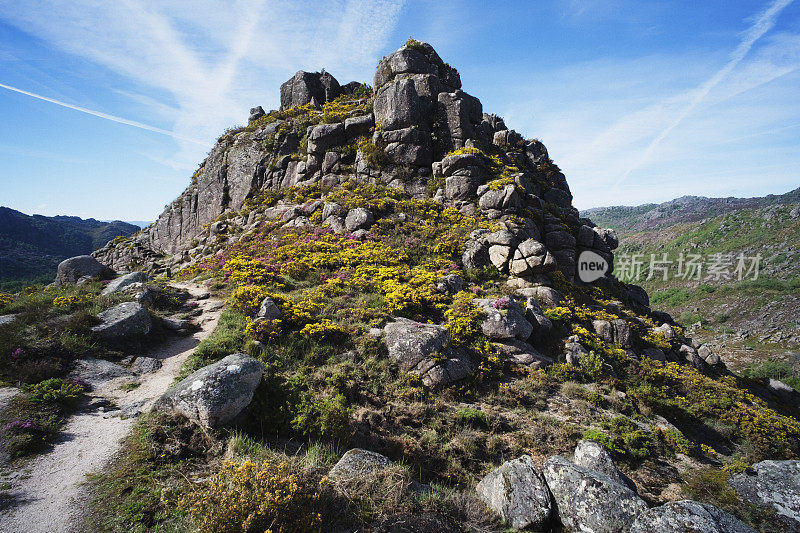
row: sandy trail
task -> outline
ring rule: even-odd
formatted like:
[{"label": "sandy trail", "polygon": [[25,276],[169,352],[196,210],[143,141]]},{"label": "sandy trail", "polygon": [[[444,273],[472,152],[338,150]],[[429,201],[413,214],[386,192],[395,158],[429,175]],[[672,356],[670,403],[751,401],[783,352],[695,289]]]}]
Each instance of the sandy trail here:
[{"label": "sandy trail", "polygon": [[[110,413],[88,408],[72,416],[67,423],[61,438],[49,453],[36,457],[19,472],[5,478],[11,482],[15,503],[0,519],[0,532],[72,532],[80,522],[82,511],[77,503],[83,489],[82,484],[87,474],[100,471],[120,448],[123,439],[129,432],[135,422],[134,418],[123,419]],[[221,314],[221,301],[207,299],[196,301],[203,312],[195,320],[201,329],[191,336],[172,339],[146,356],[162,359],[162,366],[158,371],[140,376],[141,385],[129,392],[120,389],[121,384],[131,381],[130,377],[117,378],[109,381],[91,392],[92,400],[110,400],[122,409],[128,407],[146,412],[157,398],[172,384],[182,365],[200,341],[212,332]],[[185,283],[172,284],[187,290],[195,297],[206,291],[196,285]]]}]

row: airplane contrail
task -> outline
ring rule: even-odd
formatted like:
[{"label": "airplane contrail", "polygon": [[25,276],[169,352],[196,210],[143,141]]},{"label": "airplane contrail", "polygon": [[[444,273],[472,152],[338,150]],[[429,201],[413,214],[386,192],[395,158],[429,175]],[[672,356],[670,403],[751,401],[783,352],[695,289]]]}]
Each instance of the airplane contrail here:
[{"label": "airplane contrail", "polygon": [[178,135],[173,132],[145,124],[101,112],[88,109],[44,96],[11,86],[0,83],[0,87],[15,92],[64,107],[91,115],[97,117],[149,131],[172,137],[176,139],[194,143],[206,147],[210,146],[210,143]]},{"label": "airplane contrail", "polygon": [[778,15],[784,8],[791,4],[794,0],[775,0],[759,17],[756,21],[746,32],[744,37],[731,54],[730,59],[727,64],[697,89],[697,92],[690,102],[666,128],[647,146],[642,154],[630,168],[624,172],[613,186],[618,187],[630,174],[641,166],[649,157],[654,150],[705,98],[741,61],[751,49],[755,43],[759,39],[774,26]]}]

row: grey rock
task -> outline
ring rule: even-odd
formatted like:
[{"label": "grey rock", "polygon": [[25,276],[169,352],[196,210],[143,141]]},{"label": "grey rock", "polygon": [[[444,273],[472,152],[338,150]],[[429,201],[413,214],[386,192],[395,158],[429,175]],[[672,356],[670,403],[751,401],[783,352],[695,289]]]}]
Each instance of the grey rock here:
[{"label": "grey rock", "polygon": [[630,488],[635,491],[635,484],[617,468],[609,453],[603,446],[596,442],[589,440],[581,440],[576,447],[573,460],[575,464],[606,475],[613,480]]},{"label": "grey rock", "polygon": [[461,291],[463,287],[463,281],[462,277],[456,274],[450,274],[439,278],[436,282],[437,292],[451,295]]},{"label": "grey rock", "polygon": [[308,136],[308,151],[311,153],[323,153],[331,148],[345,144],[345,130],[343,122],[333,124],[320,124],[312,128]]},{"label": "grey rock", "polygon": [[[800,407],[800,393],[792,387],[781,381],[773,379],[769,379],[767,383],[767,388],[785,403],[796,407]],[[709,362],[708,357],[705,362]]]},{"label": "grey rock", "polygon": [[514,299],[509,297],[495,299],[475,299],[474,303],[486,313],[486,317],[482,321],[481,327],[484,334],[491,339],[509,339],[516,338],[522,340],[528,340],[533,330],[532,325],[528,322],[522,309]]},{"label": "grey rock", "polygon": [[373,114],[369,114],[345,119],[344,125],[346,140],[352,140],[362,135],[368,134],[375,124],[374,118]]},{"label": "grey rock", "polygon": [[281,318],[281,312],[277,305],[270,297],[265,297],[262,301],[258,312],[256,317],[268,320],[273,320]]},{"label": "grey rock", "polygon": [[367,476],[388,467],[391,463],[388,458],[378,453],[363,449],[355,448],[346,452],[338,462],[332,467],[328,473],[328,478],[334,481],[344,481]]},{"label": "grey rock", "polygon": [[369,229],[374,223],[374,216],[370,211],[364,208],[356,208],[349,211],[345,219],[345,226],[350,232],[362,229]]},{"label": "grey rock", "polygon": [[665,323],[660,326],[655,328],[654,327],[654,331],[660,334],[667,340],[671,340],[675,338],[675,332],[671,325]]},{"label": "grey rock", "polygon": [[793,208],[790,212],[790,216],[792,219],[796,219],[800,218],[800,206],[798,206]]},{"label": "grey rock", "polygon": [[565,349],[564,347],[566,361],[570,364],[576,366],[579,364],[581,358],[589,353],[583,345],[575,341],[565,342]]},{"label": "grey rock", "polygon": [[322,220],[325,221],[330,217],[337,214],[341,212],[342,208],[338,203],[334,202],[325,202],[323,207],[322,216]]},{"label": "grey rock", "polygon": [[492,264],[489,255],[487,242],[481,240],[471,239],[465,245],[465,250],[462,255],[462,263],[465,269],[478,269]]},{"label": "grey rock", "polygon": [[517,459],[506,462],[483,478],[476,487],[476,491],[482,500],[510,526],[516,530],[526,529],[541,530],[549,519],[552,512],[553,502],[542,475],[529,456],[524,455]]},{"label": "grey rock", "polygon": [[476,133],[473,124],[478,125],[482,119],[482,106],[478,99],[462,91],[458,90],[451,93],[445,92],[439,93],[437,97],[438,101],[437,112],[440,123],[443,127],[443,136],[451,141],[449,146],[445,144],[446,148],[458,148],[457,143],[452,143],[454,139],[463,140],[475,137]]},{"label": "grey rock", "polygon": [[553,308],[559,306],[563,298],[560,292],[550,287],[542,286],[537,286],[520,289],[516,293],[526,297],[533,297],[545,308]]},{"label": "grey rock", "polygon": [[384,130],[393,130],[423,124],[423,106],[413,79],[397,79],[380,88],[375,96],[374,107],[375,122]]},{"label": "grey rock", "polygon": [[552,270],[557,266],[555,258],[546,248],[543,244],[534,239],[527,239],[519,245],[514,253],[512,262],[510,268],[510,274],[518,276],[526,276]]},{"label": "grey rock", "polygon": [[475,197],[479,182],[477,178],[470,176],[450,176],[445,179],[445,196],[451,200],[468,200]]},{"label": "grey rock", "polygon": [[265,112],[262,106],[257,106],[250,109],[249,120],[247,121],[252,122],[264,116],[265,116]]},{"label": "grey rock", "polygon": [[616,319],[611,321],[603,320],[596,320],[592,321],[592,326],[596,334],[606,342],[619,344],[624,347],[630,347],[632,340],[630,325],[623,319]]},{"label": "grey rock", "polygon": [[119,364],[104,360],[91,357],[75,360],[73,368],[68,377],[79,378],[87,382],[93,387],[99,386],[113,379],[123,377],[131,377],[133,374],[127,369]]},{"label": "grey rock", "polygon": [[412,143],[398,143],[400,142],[387,145],[384,151],[391,162],[398,164],[404,164],[413,166],[426,167],[431,164],[433,154],[429,143],[416,144]]},{"label": "grey rock", "polygon": [[543,465],[543,474],[555,502],[558,515],[563,525],[571,530],[599,533],[616,533],[629,530],[637,516],[647,509],[647,504],[629,488],[613,480],[606,475],[572,463],[559,456],[552,456]]},{"label": "grey rock", "polygon": [[448,330],[440,325],[425,324],[402,318],[396,318],[394,322],[388,323],[384,329],[384,341],[387,346],[390,358],[397,362],[402,370],[420,375],[424,385],[431,387],[442,386],[464,378],[473,372],[471,363],[466,355],[460,350],[450,350],[447,346],[451,338]]},{"label": "grey rock", "polygon": [[169,317],[161,318],[161,321],[164,327],[172,331],[180,331],[185,330],[189,327],[190,323],[188,320],[181,319]]},{"label": "grey rock", "polygon": [[16,314],[8,314],[6,315],[0,315],[0,326],[13,323],[17,318],[19,316]]},{"label": "grey rock", "polygon": [[553,250],[557,250],[574,249],[576,245],[576,240],[572,235],[565,231],[553,231],[546,234],[545,239],[545,243],[548,249]]},{"label": "grey rock", "polygon": [[298,71],[291,79],[280,86],[280,93],[281,109],[284,110],[298,105],[302,105],[315,102],[319,105],[334,98],[339,95],[340,88],[338,82],[330,74],[325,73]]},{"label": "grey rock", "polygon": [[123,290],[134,283],[144,283],[150,280],[150,276],[144,272],[139,271],[135,272],[132,272],[119,277],[113,280],[102,290],[101,294],[106,295],[118,292]]},{"label": "grey rock", "polygon": [[154,358],[141,356],[143,357],[137,357],[133,362],[131,366],[132,371],[137,374],[142,374],[154,372],[161,368],[162,364],[161,360]]},{"label": "grey rock", "polygon": [[490,260],[498,270],[504,271],[511,254],[511,248],[508,246],[496,244],[490,246],[488,251]]},{"label": "grey rock", "polygon": [[638,516],[630,529],[630,533],[755,533],[755,530],[728,513],[708,504],[689,500],[672,501],[661,506],[646,510]]},{"label": "grey rock", "polygon": [[110,340],[121,340],[142,337],[150,331],[152,324],[151,318],[146,308],[138,302],[124,302],[98,314],[98,318],[103,322],[99,325],[92,327],[91,331],[100,338]]},{"label": "grey rock", "polygon": [[72,283],[76,283],[81,277],[88,276],[93,278],[98,277],[105,277],[113,274],[113,271],[99,262],[93,257],[89,255],[82,255],[69,258],[59,263],[55,280],[55,285],[59,286]]},{"label": "grey rock", "polygon": [[743,501],[774,510],[780,519],[789,529],[800,530],[800,460],[767,460],[752,465],[754,473],[739,473],[730,477],[728,483]]},{"label": "grey rock", "polygon": [[516,339],[506,339],[501,342],[494,345],[505,359],[515,364],[529,366],[532,368],[542,368],[548,366],[555,361],[542,354],[532,346],[526,342]]},{"label": "grey rock", "polygon": [[264,368],[259,361],[243,353],[235,353],[196,371],[172,387],[159,398],[154,406],[154,410],[171,411],[184,416],[194,423],[204,427],[213,428],[224,426],[230,423],[250,404],[254,392],[261,380]]}]

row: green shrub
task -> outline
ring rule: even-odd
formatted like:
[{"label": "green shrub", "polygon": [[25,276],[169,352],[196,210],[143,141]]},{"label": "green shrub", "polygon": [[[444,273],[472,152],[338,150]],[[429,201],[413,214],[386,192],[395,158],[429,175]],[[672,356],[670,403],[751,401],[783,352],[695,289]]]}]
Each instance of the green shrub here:
[{"label": "green shrub", "polygon": [[30,395],[30,399],[35,402],[68,405],[76,403],[80,398],[82,393],[86,390],[86,386],[80,382],[66,380],[59,378],[51,378],[34,385],[26,387]]},{"label": "green shrub", "polygon": [[486,413],[478,409],[467,407],[461,407],[456,413],[456,417],[459,423],[478,428],[484,428],[488,427],[488,421]]},{"label": "green shrub", "polygon": [[743,376],[751,379],[762,380],[775,379],[783,382],[799,391],[800,391],[800,372],[790,364],[784,361],[765,361],[761,363],[753,363],[747,366],[742,372]]}]

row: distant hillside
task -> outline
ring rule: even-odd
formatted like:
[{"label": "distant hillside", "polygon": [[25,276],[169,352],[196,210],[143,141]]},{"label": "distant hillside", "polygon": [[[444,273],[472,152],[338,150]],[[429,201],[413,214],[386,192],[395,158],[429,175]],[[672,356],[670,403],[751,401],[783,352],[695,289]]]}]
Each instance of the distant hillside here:
[{"label": "distant hillside", "polygon": [[768,195],[764,197],[744,198],[712,198],[693,196],[685,196],[660,204],[645,204],[638,206],[616,206],[592,208],[581,212],[581,216],[589,218],[602,227],[610,227],[620,231],[630,231],[656,229],[680,223],[694,222],[726,213],[743,209],[751,209],[782,204],[800,203],[800,188],[781,195]]},{"label": "distant hillside", "polygon": [[141,229],[135,225],[120,221],[106,222],[67,216],[46,217],[39,215],[30,216],[7,207],[0,207],[0,290],[12,290],[34,282],[52,282],[58,263],[64,259],[72,256],[90,253],[120,235],[127,236]]},{"label": "distant hillside", "polygon": [[[699,338],[717,345],[716,353],[722,354],[729,365],[746,364],[753,356],[790,360],[800,365],[800,228],[800,188],[788,193],[757,198],[723,198],[682,197],[659,205],[651,204],[634,207],[614,207],[590,209],[581,213],[600,225],[617,229],[620,245],[615,254],[615,272],[621,279],[641,285],[649,292],[652,303],[688,324],[701,323],[702,330],[694,332]],[[687,261],[691,254],[701,257],[703,267],[700,277],[681,275],[679,263],[682,253]],[[746,268],[751,266],[751,258],[761,255],[757,280],[751,273],[739,280],[736,271],[739,253],[746,258]],[[731,261],[724,269],[731,273],[730,277],[714,275],[715,257],[726,257]],[[641,271],[638,279],[627,278],[637,260]],[[663,280],[663,263],[659,264],[665,255],[669,263],[667,280]],[[648,280],[652,260],[657,267]]]}]

